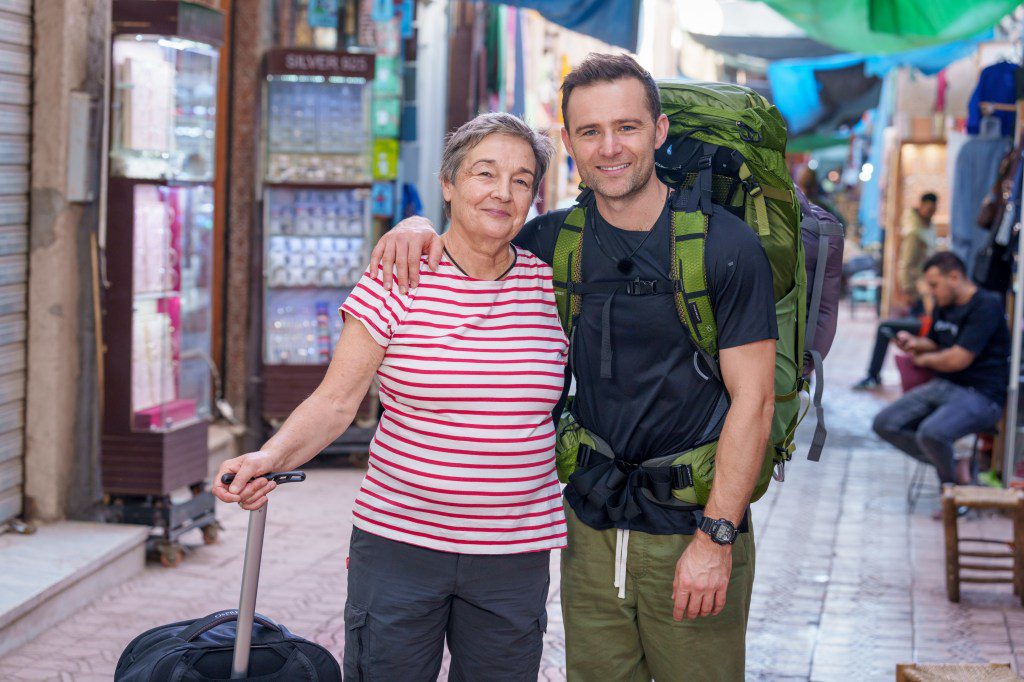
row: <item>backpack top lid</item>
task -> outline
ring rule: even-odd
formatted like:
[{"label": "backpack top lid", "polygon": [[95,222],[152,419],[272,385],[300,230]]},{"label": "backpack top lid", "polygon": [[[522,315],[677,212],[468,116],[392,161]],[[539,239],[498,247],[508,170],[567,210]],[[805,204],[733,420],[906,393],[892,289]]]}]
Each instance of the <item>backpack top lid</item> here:
[{"label": "backpack top lid", "polygon": [[[704,140],[736,148],[738,142],[784,154],[787,140],[787,130],[785,121],[778,109],[750,88],[730,83],[662,80],[658,82],[662,110],[670,120],[669,137],[674,137],[695,127],[706,126],[721,135],[721,140]],[[751,156],[741,149],[746,158]]]}]

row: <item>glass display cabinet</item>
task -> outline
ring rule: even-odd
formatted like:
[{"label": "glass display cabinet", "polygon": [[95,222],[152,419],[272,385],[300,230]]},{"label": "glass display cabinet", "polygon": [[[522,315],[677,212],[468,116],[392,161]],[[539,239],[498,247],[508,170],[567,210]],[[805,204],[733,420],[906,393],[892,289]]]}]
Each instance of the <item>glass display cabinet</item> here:
[{"label": "glass display cabinet", "polygon": [[[262,277],[258,285],[262,316],[261,412],[268,435],[321,382],[343,325],[338,308],[364,271],[369,257],[373,221],[371,211],[371,93],[375,59],[372,54],[279,49],[266,54],[262,158]],[[372,397],[364,402],[355,426],[336,444],[335,451],[344,451],[343,442],[365,450],[376,418],[376,402]]]},{"label": "glass display cabinet", "polygon": [[[103,296],[104,376],[102,456],[103,486],[112,520],[155,525],[163,539],[159,549],[166,564],[181,559],[177,535],[199,526],[208,540],[216,533],[212,496],[204,490],[208,453],[207,437],[211,408],[211,360],[215,125],[218,57],[224,29],[222,13],[205,6],[168,0],[115,0],[113,7],[110,162],[107,196],[105,271],[108,286]],[[184,501],[171,498],[171,493],[189,487],[193,497]]]}]

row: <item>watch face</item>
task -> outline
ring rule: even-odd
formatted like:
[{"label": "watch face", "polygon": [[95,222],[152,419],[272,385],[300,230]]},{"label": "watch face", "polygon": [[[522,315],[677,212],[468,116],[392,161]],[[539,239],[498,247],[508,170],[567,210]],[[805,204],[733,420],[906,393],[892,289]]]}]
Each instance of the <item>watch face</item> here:
[{"label": "watch face", "polygon": [[732,531],[725,524],[717,523],[713,531],[716,540],[722,543],[729,543],[732,539]]}]

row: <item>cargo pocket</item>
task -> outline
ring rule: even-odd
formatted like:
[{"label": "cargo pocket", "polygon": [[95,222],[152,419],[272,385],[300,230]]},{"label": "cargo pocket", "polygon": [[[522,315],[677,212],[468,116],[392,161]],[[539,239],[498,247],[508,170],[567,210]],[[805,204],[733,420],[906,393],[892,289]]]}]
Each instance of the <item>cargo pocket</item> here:
[{"label": "cargo pocket", "polygon": [[344,676],[345,682],[366,682],[371,679],[368,670],[368,650],[367,613],[365,609],[351,604],[346,604],[344,618],[345,625]]}]

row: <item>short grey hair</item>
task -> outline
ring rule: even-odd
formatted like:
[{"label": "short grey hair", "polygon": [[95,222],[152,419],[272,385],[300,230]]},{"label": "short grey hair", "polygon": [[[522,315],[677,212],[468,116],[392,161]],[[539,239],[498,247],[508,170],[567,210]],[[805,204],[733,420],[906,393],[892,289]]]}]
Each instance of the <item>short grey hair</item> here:
[{"label": "short grey hair", "polygon": [[[453,184],[463,162],[470,151],[487,137],[494,134],[507,135],[523,141],[530,145],[534,154],[536,166],[532,189],[535,198],[554,151],[554,145],[547,136],[530,128],[523,120],[512,114],[499,112],[481,114],[465,123],[446,137],[439,175],[441,179]],[[450,218],[451,210],[450,202],[444,201],[445,216]]]}]

